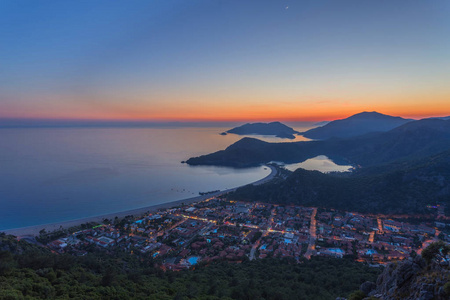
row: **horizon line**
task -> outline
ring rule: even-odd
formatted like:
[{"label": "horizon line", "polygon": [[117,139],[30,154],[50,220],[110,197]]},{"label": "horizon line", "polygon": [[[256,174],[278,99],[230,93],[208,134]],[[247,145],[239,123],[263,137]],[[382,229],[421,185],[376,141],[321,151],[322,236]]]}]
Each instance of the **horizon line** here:
[{"label": "horizon line", "polygon": [[[96,118],[60,118],[18,117],[0,117],[0,128],[35,127],[98,127],[137,126],[193,126],[218,125],[222,124],[226,125],[242,123],[270,122],[301,123],[308,124],[326,122],[347,118],[351,116],[332,118],[327,120],[323,119],[311,119],[275,118],[271,118],[223,119],[206,118],[178,119],[142,119],[110,118],[106,119]],[[444,114],[440,116],[401,116],[399,117],[417,120],[431,118],[439,118],[448,117],[449,115]],[[363,112],[370,112],[368,110]]]},{"label": "horizon line", "polygon": [[[105,128],[110,127],[163,127],[196,127],[219,126],[235,126],[240,124],[259,121],[247,120],[248,121],[235,120],[140,120],[118,119],[55,119],[33,118],[0,118],[0,129],[15,128],[74,128],[101,127]],[[286,123],[293,123],[309,125],[316,123],[318,123],[313,121],[282,121]]]}]

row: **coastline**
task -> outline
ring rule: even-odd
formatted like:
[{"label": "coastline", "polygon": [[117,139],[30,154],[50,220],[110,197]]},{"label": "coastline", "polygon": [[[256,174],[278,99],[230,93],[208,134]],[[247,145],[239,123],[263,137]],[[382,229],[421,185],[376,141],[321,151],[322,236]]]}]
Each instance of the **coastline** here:
[{"label": "coastline", "polygon": [[[189,204],[205,200],[211,197],[215,197],[235,190],[247,184],[244,185],[210,194],[193,197],[144,207],[135,209],[100,215],[78,219],[53,223],[44,224],[10,229],[2,230],[1,232],[23,238],[24,237],[31,237],[38,236],[40,231],[44,229],[49,232],[64,228],[64,229],[90,222],[96,222],[100,223],[105,219],[114,219],[115,217],[122,218],[129,215],[140,215],[145,213],[162,209],[166,209],[181,205]],[[273,179],[278,174],[278,170],[273,166],[267,165],[265,166],[271,169],[271,173],[265,177],[255,182],[249,184],[258,185],[265,183]]]}]

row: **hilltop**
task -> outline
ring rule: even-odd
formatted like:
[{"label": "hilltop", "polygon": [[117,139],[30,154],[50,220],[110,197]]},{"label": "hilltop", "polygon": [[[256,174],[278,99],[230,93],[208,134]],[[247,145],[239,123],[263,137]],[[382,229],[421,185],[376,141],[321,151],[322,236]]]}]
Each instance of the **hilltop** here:
[{"label": "hilltop", "polygon": [[336,120],[328,123],[323,126],[311,129],[303,133],[303,136],[313,139],[326,139],[334,137],[341,138],[345,138],[357,136],[373,132],[385,132],[411,121],[411,119],[407,119],[386,115],[376,112],[362,112],[341,120]]}]

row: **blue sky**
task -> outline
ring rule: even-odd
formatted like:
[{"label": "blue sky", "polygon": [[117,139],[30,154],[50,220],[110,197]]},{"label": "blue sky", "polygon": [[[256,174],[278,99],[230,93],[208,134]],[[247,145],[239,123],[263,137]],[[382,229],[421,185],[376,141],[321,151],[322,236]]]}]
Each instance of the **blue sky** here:
[{"label": "blue sky", "polygon": [[328,119],[366,110],[374,110],[404,116],[450,115],[450,38],[450,1],[344,1],[285,1],[281,0],[263,1],[16,1],[2,0],[0,4],[0,117],[45,118],[184,120],[287,119],[291,120]]}]

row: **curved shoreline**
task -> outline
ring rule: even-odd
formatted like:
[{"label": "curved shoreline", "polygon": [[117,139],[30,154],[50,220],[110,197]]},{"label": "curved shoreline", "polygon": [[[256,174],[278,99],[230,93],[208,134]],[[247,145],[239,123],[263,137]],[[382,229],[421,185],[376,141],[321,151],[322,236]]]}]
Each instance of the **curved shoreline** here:
[{"label": "curved shoreline", "polygon": [[[40,230],[44,229],[48,232],[54,231],[63,228],[68,228],[90,222],[101,222],[105,219],[114,219],[115,217],[122,218],[129,215],[138,215],[161,209],[166,209],[180,205],[189,204],[207,199],[211,197],[216,197],[222,194],[230,192],[248,184],[247,184],[240,186],[210,194],[184,199],[144,207],[135,209],[117,212],[72,220],[31,226],[9,229],[1,230],[0,232],[4,232],[18,237],[35,236],[39,235]],[[265,183],[273,179],[278,174],[278,170],[274,166],[266,165],[267,167],[271,169],[271,173],[265,177],[259,180],[249,184],[258,185]]]}]

